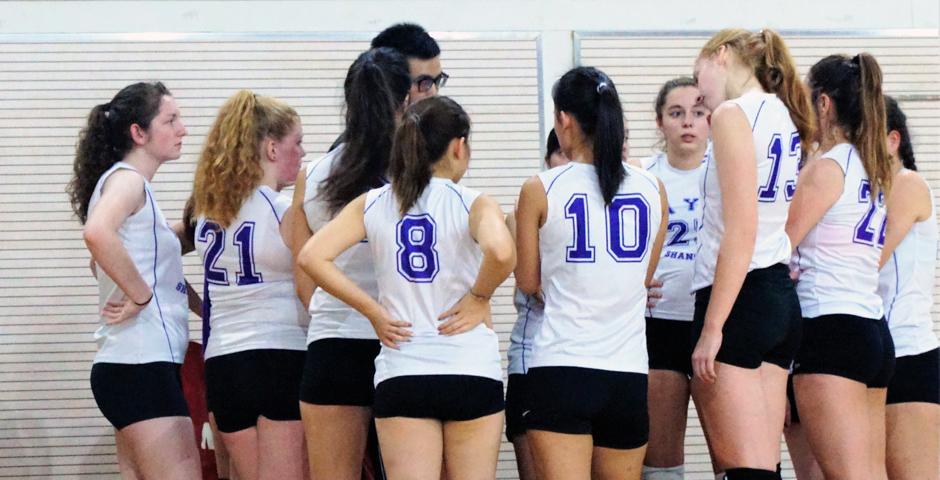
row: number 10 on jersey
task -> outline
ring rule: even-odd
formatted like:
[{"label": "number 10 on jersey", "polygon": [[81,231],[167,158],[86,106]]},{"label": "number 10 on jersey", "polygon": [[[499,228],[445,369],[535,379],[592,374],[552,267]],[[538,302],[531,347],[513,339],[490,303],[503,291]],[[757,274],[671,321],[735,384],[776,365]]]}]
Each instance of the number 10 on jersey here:
[{"label": "number 10 on jersey", "polygon": [[[605,211],[606,231],[606,248],[609,255],[617,262],[639,262],[643,260],[649,243],[650,225],[650,206],[642,195],[636,193],[615,195]],[[565,206],[565,218],[572,221],[573,243],[566,248],[566,261],[570,263],[595,263],[595,248],[590,239],[588,198],[586,194],[576,193],[571,196]]]}]

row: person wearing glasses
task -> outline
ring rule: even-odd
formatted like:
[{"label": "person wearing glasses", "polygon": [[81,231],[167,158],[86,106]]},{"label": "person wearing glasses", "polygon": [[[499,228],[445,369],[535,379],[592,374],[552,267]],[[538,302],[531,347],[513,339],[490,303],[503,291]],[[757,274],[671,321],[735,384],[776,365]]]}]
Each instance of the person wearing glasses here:
[{"label": "person wearing glasses", "polygon": [[379,48],[384,47],[396,49],[407,58],[412,84],[409,94],[410,103],[415,103],[425,98],[436,96],[445,85],[449,77],[442,69],[439,44],[428,33],[424,28],[418,25],[409,23],[401,23],[390,26],[377,35],[372,41],[371,48]]}]

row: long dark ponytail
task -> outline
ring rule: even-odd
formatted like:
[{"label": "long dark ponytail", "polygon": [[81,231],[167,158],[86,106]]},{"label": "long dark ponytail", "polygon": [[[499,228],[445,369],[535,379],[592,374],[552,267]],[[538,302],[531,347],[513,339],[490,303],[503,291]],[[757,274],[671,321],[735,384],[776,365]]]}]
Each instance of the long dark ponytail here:
[{"label": "long dark ponytail", "polygon": [[400,53],[390,48],[375,48],[362,53],[349,69],[344,85],[346,110],[344,138],[345,146],[324,183],[321,193],[327,204],[331,215],[336,213],[354,198],[368,190],[383,185],[389,165],[388,161],[396,126],[396,117],[403,105],[411,86],[411,79],[406,58]]},{"label": "long dark ponytail", "polygon": [[127,155],[135,145],[130,135],[130,127],[135,123],[146,131],[153,119],[158,114],[162,97],[171,95],[168,89],[160,82],[150,83],[140,82],[128,86],[119,91],[110,102],[95,106],[90,112],[86,125],[80,132],[73,167],[74,175],[66,188],[73,210],[82,224],[86,223],[90,199],[101,175]]},{"label": "long dark ponytail", "polygon": [[899,133],[900,141],[898,147],[898,156],[904,167],[910,170],[916,171],[917,169],[906,116],[896,100],[893,97],[885,95],[885,100],[887,124],[887,132],[895,131]]},{"label": "long dark ponytail", "polygon": [[432,175],[432,167],[444,154],[451,141],[456,138],[468,137],[470,132],[470,118],[460,105],[448,97],[438,96],[425,99],[410,107],[404,114],[401,125],[396,134],[389,169],[393,191],[400,203],[400,210],[402,215],[412,208],[429,183]]},{"label": "long dark ponytail", "polygon": [[577,67],[564,74],[554,85],[552,94],[556,111],[563,111],[573,115],[582,130],[593,146],[594,165],[597,173],[601,191],[606,204],[610,203],[626,176],[622,156],[624,140],[624,115],[616,88],[612,80],[600,70],[592,67]]}]

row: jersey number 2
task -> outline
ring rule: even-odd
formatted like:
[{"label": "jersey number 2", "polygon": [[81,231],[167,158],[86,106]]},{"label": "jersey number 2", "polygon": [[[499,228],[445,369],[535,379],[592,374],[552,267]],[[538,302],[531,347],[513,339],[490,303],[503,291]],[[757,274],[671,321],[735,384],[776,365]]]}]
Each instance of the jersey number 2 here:
[{"label": "jersey number 2", "polygon": [[[650,220],[650,206],[641,194],[616,194],[606,209],[606,245],[608,254],[617,262],[640,262],[644,257],[649,242]],[[566,248],[566,261],[572,263],[593,263],[595,259],[595,248],[591,243],[589,235],[588,199],[587,194],[573,194],[565,206],[565,217],[573,222],[573,243]],[[624,228],[624,225],[634,225],[633,230]]]}]

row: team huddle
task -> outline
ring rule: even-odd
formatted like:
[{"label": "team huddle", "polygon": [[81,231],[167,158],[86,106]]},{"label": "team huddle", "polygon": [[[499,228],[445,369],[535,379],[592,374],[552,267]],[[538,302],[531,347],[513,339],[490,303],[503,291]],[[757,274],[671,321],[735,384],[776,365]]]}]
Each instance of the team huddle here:
[{"label": "team huddle", "polygon": [[[704,45],[689,76],[666,81],[653,102],[661,154],[629,162],[624,114],[614,81],[597,68],[582,66],[566,72],[553,86],[554,125],[546,143],[545,170],[523,183],[514,211],[506,216],[494,199],[459,183],[472,163],[472,120],[458,102],[437,93],[447,82],[436,41],[419,26],[401,23],[384,30],[349,68],[344,84],[345,129],[326,155],[304,166],[302,118],[282,100],[242,90],[226,101],[206,136],[183,221],[170,226],[153,198],[150,181],[161,164],[178,158],[186,130],[171,92],[161,83],[134,83],[92,111],[79,139],[69,192],[99,281],[101,318],[90,382],[96,403],[115,430],[120,471],[125,479],[194,479],[202,477],[179,373],[189,338],[188,310],[202,316],[207,401],[237,479],[361,479],[372,427],[381,454],[372,476],[394,479],[494,479],[503,429],[514,446],[520,479],[683,479],[686,416],[691,398],[699,414],[716,479],[780,479],[780,440],[784,432],[798,479],[937,479],[940,472],[940,352],[931,317],[938,237],[932,193],[916,169],[905,114],[882,90],[882,69],[870,54],[826,56],[801,80],[783,39],[774,31],[721,30]],[[510,336],[507,389],[489,300],[512,273],[518,318]],[[205,287],[200,297],[184,279],[181,256],[195,249],[203,260]]]}]

